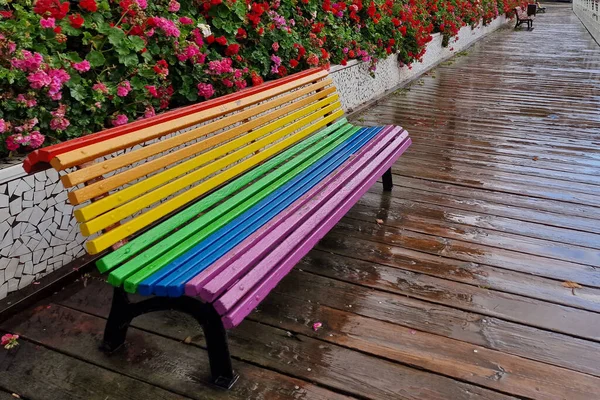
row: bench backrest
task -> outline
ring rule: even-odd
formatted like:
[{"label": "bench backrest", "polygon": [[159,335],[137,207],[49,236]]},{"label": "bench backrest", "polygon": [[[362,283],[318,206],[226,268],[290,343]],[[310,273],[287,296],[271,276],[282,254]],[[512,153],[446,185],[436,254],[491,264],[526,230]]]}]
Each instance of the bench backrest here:
[{"label": "bench backrest", "polygon": [[198,199],[223,184],[228,182],[336,120],[343,115],[338,95],[326,70],[314,69],[259,87],[231,95],[229,100],[217,99],[203,103],[203,107],[192,106],[193,110],[180,109],[167,119],[160,115],[133,130],[126,128],[123,134],[108,134],[115,130],[107,130],[99,140],[80,141],[78,146],[60,145],[64,151],[47,148],[45,156],[56,170],[65,172],[60,178],[65,188],[73,188],[68,197],[72,205],[83,205],[74,212],[84,236],[98,235],[86,243],[89,254],[96,254],[112,246]]}]

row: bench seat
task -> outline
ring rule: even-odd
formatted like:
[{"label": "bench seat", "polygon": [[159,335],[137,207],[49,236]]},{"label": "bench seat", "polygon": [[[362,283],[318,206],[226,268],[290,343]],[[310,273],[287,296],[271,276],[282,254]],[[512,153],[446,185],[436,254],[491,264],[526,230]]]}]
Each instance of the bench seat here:
[{"label": "bench seat", "polygon": [[[123,285],[128,293],[177,297],[185,294],[198,297],[207,302],[213,302],[227,328],[233,328],[268,294],[268,290],[260,290],[260,285],[266,283],[270,290],[285,275],[280,272],[288,270],[314,245],[315,237],[320,238],[343,216],[346,204],[353,205],[375,180],[381,176],[410,144],[407,134],[397,127],[355,128],[343,120],[312,138],[330,142],[328,147],[312,147],[312,140],[283,154],[281,158],[286,159],[296,152],[300,152],[282,168],[276,169],[235,197],[215,208],[181,230],[173,232],[167,243],[160,240],[152,246],[149,239],[155,232],[144,234],[97,262],[101,272],[111,270],[108,281],[115,286]],[[140,248],[145,248],[135,257],[114,269],[115,265]],[[171,224],[167,221],[155,229],[169,236]],[[282,184],[270,193],[259,190],[263,187],[278,181]],[[312,162],[309,167],[294,176],[294,166]],[[351,200],[341,194],[350,190]],[[238,210],[248,208],[248,203],[256,203],[240,214]],[[304,237],[311,244],[301,246]],[[283,258],[273,259],[274,254],[281,254]],[[289,238],[300,236],[291,243]],[[237,187],[244,183],[232,182]]]},{"label": "bench seat", "polygon": [[[39,150],[26,159],[24,166],[30,171],[36,171],[49,164],[61,173],[61,182],[69,190],[68,199],[76,208],[74,213],[83,235],[91,237],[85,245],[89,253],[99,255],[96,265],[115,289],[102,347],[110,353],[123,345],[129,322],[139,314],[164,309],[177,309],[193,315],[204,329],[214,383],[228,388],[238,379],[232,368],[225,329],[235,328],[343,216],[380,176],[387,191],[392,189],[391,166],[411,144],[407,132],[397,126],[355,127],[344,118],[339,97],[326,70],[314,69],[213,100]],[[132,304],[128,294],[150,296],[146,299]]]}]

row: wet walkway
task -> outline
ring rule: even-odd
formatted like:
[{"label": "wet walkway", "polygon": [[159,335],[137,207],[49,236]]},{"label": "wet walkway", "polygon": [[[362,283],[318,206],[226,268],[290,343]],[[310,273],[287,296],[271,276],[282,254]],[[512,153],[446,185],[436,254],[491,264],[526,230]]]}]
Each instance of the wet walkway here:
[{"label": "wet walkway", "polygon": [[[229,393],[207,386],[208,368],[204,342],[194,321],[173,313],[156,313],[136,319],[126,350],[108,358],[97,350],[110,304],[111,288],[93,277],[77,283],[1,328],[23,334],[18,353],[0,352],[0,400],[9,399],[13,391],[26,399],[345,399],[487,399],[522,398],[584,400],[600,399],[600,102],[600,50],[567,5],[549,5],[547,14],[539,16],[533,31],[505,29],[490,36],[461,55],[355,117],[357,124],[402,124],[411,134],[414,144],[394,168],[396,186],[391,196],[382,194],[377,184],[241,327],[231,332],[231,345],[236,367],[243,377]],[[324,324],[317,332],[311,328],[316,321]]]}]

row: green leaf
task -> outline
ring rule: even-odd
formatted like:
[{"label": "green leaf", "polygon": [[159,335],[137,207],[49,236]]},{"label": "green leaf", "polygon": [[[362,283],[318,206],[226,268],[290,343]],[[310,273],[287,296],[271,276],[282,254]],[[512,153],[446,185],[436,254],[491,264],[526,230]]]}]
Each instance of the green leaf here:
[{"label": "green leaf", "polygon": [[120,43],[125,39],[125,34],[121,29],[115,28],[111,28],[108,34],[108,39],[110,43],[114,46],[116,46]]},{"label": "green leaf", "polygon": [[135,89],[139,90],[144,88],[145,84],[143,80],[138,76],[135,76],[130,79],[131,86]]},{"label": "green leaf", "polygon": [[126,66],[130,67],[135,66],[139,63],[139,59],[135,53],[130,53],[130,54],[118,57],[120,63]]},{"label": "green leaf", "polygon": [[66,59],[73,62],[81,62],[82,60],[78,53],[74,52],[68,52],[70,53],[66,53],[62,56]]},{"label": "green leaf", "polygon": [[131,52],[129,47],[125,41],[123,41],[114,47],[117,52],[120,56],[125,56],[129,54]]},{"label": "green leaf", "polygon": [[91,51],[86,57],[86,58],[90,63],[92,67],[100,67],[104,65],[106,61],[104,55],[99,51]]},{"label": "green leaf", "polygon": [[212,19],[212,24],[215,28],[220,29],[223,27],[224,22],[221,18],[217,17],[216,17]]},{"label": "green leaf", "polygon": [[72,87],[71,86],[70,91],[71,95],[75,100],[79,101],[83,101],[86,97],[86,90],[80,85],[76,85]]},{"label": "green leaf", "polygon": [[145,46],[145,44],[144,40],[137,36],[129,36],[130,46],[131,49],[137,52],[141,51]]},{"label": "green leaf", "polygon": [[98,22],[98,24],[97,31],[102,34],[104,35],[108,35],[113,28],[107,23],[103,21],[102,22]]}]

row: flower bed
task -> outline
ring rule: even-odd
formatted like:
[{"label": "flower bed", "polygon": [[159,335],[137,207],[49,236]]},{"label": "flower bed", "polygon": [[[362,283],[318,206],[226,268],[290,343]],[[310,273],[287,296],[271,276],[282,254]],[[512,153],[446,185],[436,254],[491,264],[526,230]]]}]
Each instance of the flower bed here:
[{"label": "flower bed", "polygon": [[400,63],[409,65],[422,57],[433,32],[442,32],[445,44],[464,26],[488,22],[513,8],[519,0],[352,0],[333,2],[329,0],[273,0],[262,2],[234,0],[81,0],[77,1],[43,0],[18,2],[9,0],[8,5],[0,8],[0,157],[11,151],[28,151],[41,146],[154,115],[158,111],[180,106],[228,93],[316,65],[344,64],[354,59],[369,63],[374,70],[377,60],[397,52]]}]

